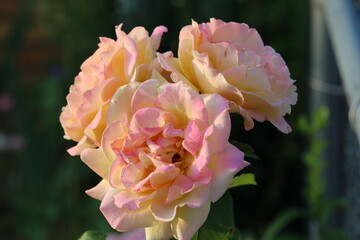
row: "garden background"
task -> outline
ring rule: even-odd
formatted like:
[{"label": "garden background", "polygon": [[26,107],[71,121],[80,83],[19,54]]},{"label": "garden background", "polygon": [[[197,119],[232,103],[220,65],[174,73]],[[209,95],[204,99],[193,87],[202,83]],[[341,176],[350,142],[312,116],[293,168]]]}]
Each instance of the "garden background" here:
[{"label": "garden background", "polygon": [[[298,103],[286,118],[293,128],[293,132],[287,136],[268,123],[257,123],[255,129],[245,133],[239,116],[233,116],[233,127],[231,139],[250,144],[262,160],[250,160],[252,165],[244,171],[255,173],[258,186],[245,186],[230,190],[234,201],[234,213],[237,226],[245,239],[303,239],[307,239],[309,222],[335,222],[331,226],[341,226],[343,213],[337,216],[334,211],[316,213],[310,209],[314,202],[326,205],[330,201],[326,198],[317,199],[323,192],[324,185],[316,180],[321,178],[322,165],[317,163],[306,163],[303,156],[318,141],[312,134],[326,125],[326,110],[319,113],[317,119],[319,126],[310,127],[312,122],[300,117],[309,112],[310,100],[309,80],[310,58],[310,3],[305,0],[294,1],[280,0],[172,0],[166,1],[150,0],[60,0],[0,0],[0,193],[0,235],[2,239],[27,239],[31,240],[54,239],[76,239],[86,230],[92,229],[107,232],[112,230],[98,209],[100,202],[87,196],[84,191],[94,186],[100,179],[77,157],[72,157],[65,151],[75,143],[63,139],[63,131],[59,122],[59,116],[70,86],[78,73],[82,62],[96,50],[99,36],[115,38],[114,26],[124,22],[123,30],[128,33],[134,26],[144,26],[150,33],[157,25],[165,25],[170,30],[163,37],[159,52],[170,50],[176,53],[179,32],[182,27],[191,23],[191,18],[200,23],[209,21],[210,16],[227,21],[243,22],[258,30],[265,44],[273,47],[285,59],[298,88]],[[310,154],[310,161],[321,155],[321,148],[320,155]],[[276,238],[271,238],[271,231],[275,232]],[[309,175],[314,178],[309,186]],[[315,200],[310,197],[315,194]]]}]

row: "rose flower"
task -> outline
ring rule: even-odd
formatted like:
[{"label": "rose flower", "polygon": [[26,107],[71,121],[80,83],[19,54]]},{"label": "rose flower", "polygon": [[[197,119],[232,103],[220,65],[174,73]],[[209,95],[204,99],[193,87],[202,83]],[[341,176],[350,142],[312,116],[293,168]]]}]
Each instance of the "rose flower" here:
[{"label": "rose flower", "polygon": [[264,46],[262,39],[255,29],[250,29],[247,25],[233,22],[226,23],[220,20],[211,19],[209,23],[198,24],[193,21],[192,25],[185,26],[180,33],[179,40],[178,59],[167,55],[158,54],[161,65],[171,73],[171,77],[174,82],[182,81],[201,93],[217,93],[229,100],[232,112],[240,113],[244,118],[245,129],[249,130],[254,127],[254,119],[261,122],[268,120],[282,132],[287,133],[292,130],[285,120],[283,116],[291,111],[291,105],[295,104],[297,99],[296,88],[285,63],[281,56],[268,46]]},{"label": "rose flower", "polygon": [[108,108],[107,119],[107,126],[103,134],[101,145],[98,149],[85,149],[81,154],[81,159],[103,179],[96,187],[87,191],[89,195],[101,201],[100,209],[113,228],[119,231],[126,231],[145,227],[146,239],[168,239],[174,237],[178,239],[190,239],[205,221],[209,213],[210,203],[218,200],[224,193],[232,181],[234,175],[248,164],[244,159],[244,154],[228,142],[230,131],[230,121],[228,101],[216,94],[202,95],[196,92],[181,82],[160,84],[158,80],[151,79],[142,83],[132,82],[119,88],[113,97]]},{"label": "rose flower", "polygon": [[74,85],[70,86],[70,92],[67,96],[67,106],[63,108],[60,117],[60,121],[65,132],[65,138],[78,142],[77,146],[69,149],[69,153],[73,155],[78,155],[84,148],[99,146],[101,137],[105,126],[105,117],[109,101],[118,88],[132,81],[143,81],[150,78],[153,70],[160,64],[155,60],[162,34],[168,30],[162,26],[155,28],[150,38],[147,31],[141,27],[136,27],[127,35],[121,30],[122,24],[116,28],[117,40],[101,37],[99,47],[92,56],[87,59],[81,66],[81,71],[75,79]]}]

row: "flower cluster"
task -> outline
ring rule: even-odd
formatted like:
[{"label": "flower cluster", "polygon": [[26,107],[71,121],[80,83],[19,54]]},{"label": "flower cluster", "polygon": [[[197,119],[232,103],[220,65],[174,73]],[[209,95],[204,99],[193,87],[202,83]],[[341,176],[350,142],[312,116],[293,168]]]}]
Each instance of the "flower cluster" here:
[{"label": "flower cluster", "polygon": [[100,209],[112,227],[121,232],[145,227],[146,239],[190,239],[206,220],[212,203],[221,197],[230,185],[234,176],[248,164],[244,159],[244,153],[229,143],[231,125],[229,111],[243,115],[245,128],[249,130],[254,127],[254,119],[261,122],[267,120],[283,132],[287,133],[291,130],[283,116],[290,111],[297,98],[296,88],[283,59],[270,47],[264,45],[258,33],[244,24],[211,19],[209,23],[198,24],[194,22],[181,30],[179,40],[178,59],[171,52],[157,53],[162,34],[168,30],[162,26],[156,28],[151,35],[142,27],[136,27],[128,35],[121,30],[121,25],[116,28],[117,40],[100,38],[99,49],[83,63],[67,98],[67,106],[63,108],[60,119],[66,138],[76,141],[78,145],[68,150],[71,155],[80,155],[82,160],[103,179],[98,185],[87,191],[89,195],[101,201]]}]

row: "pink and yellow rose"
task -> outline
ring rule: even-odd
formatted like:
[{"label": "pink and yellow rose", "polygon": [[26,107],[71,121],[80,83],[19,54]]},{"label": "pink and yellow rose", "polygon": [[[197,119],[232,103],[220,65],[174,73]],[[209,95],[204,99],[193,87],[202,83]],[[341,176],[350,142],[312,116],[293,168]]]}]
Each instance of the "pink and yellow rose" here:
[{"label": "pink and yellow rose", "polygon": [[190,86],[195,90],[205,94],[217,93],[230,101],[231,111],[240,113],[244,118],[245,129],[249,130],[254,127],[254,119],[261,122],[268,120],[282,132],[287,133],[292,131],[283,116],[291,111],[291,105],[295,104],[297,100],[296,88],[285,63],[281,56],[268,46],[264,46],[262,39],[256,30],[250,28],[246,25],[233,22],[226,23],[220,20],[211,19],[209,23],[198,24],[194,21],[191,25],[185,27],[180,31],[179,41],[178,58],[158,54],[162,66],[171,73],[171,77],[174,82],[182,81]]},{"label": "pink and yellow rose", "polygon": [[[254,120],[261,122],[267,120],[285,134],[292,130],[284,118],[297,100],[296,88],[285,63],[281,56],[270,47],[264,45],[257,31],[244,24],[211,19],[209,23],[198,24],[194,22],[181,30],[179,40],[178,59],[170,52],[162,54],[157,53],[162,34],[168,30],[162,26],[155,28],[151,36],[143,27],[136,27],[128,35],[121,30],[121,25],[116,28],[117,39],[100,38],[99,48],[83,63],[67,98],[67,105],[63,108],[60,119],[66,137],[79,143],[68,151],[73,155],[80,155],[82,160],[103,179],[97,186],[87,191],[89,195],[101,201],[100,209],[112,227],[121,232],[145,228],[146,239],[168,239],[174,237],[181,240],[190,239],[206,220],[210,209],[210,203],[218,200],[228,188],[235,174],[248,165],[244,158],[244,153],[228,142],[231,129],[229,112],[237,112],[243,116],[246,130],[254,128]],[[144,230],[138,230],[136,236],[144,237]]]},{"label": "pink and yellow rose", "polygon": [[81,71],[75,79],[74,85],[70,86],[70,92],[67,97],[67,105],[63,109],[60,117],[60,121],[65,132],[65,138],[78,142],[78,145],[68,151],[73,155],[77,155],[84,149],[90,147],[100,146],[101,137],[106,125],[105,117],[110,99],[118,88],[132,81],[144,81],[150,78],[154,69],[160,69],[159,65],[156,59],[156,52],[159,46],[162,34],[168,30],[162,26],[155,28],[150,38],[146,29],[140,27],[134,28],[128,35],[121,30],[122,24],[116,28],[117,40],[101,37],[99,47],[92,56],[87,59],[81,66]]},{"label": "pink and yellow rose", "polygon": [[176,83],[164,83],[154,79],[150,79],[142,83],[132,82],[119,88],[111,100],[107,112],[107,126],[103,134],[100,147],[96,149],[86,149],[81,152],[81,159],[103,179],[96,187],[87,191],[89,195],[102,201],[100,209],[113,228],[119,231],[127,231],[139,228],[145,228],[147,239],[167,239],[173,237],[180,239],[190,239],[207,218],[211,202],[217,201],[224,193],[232,181],[234,175],[248,164],[244,159],[244,154],[228,142],[230,131],[230,121],[228,101],[216,94],[202,95],[180,82]]}]

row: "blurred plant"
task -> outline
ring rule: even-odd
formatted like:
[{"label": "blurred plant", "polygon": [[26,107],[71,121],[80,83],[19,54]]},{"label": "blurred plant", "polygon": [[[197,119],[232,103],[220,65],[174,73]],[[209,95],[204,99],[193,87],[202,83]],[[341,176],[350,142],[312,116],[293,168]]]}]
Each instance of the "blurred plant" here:
[{"label": "blurred plant", "polygon": [[295,233],[284,232],[284,229],[291,223],[295,220],[301,217],[305,216],[305,211],[301,209],[295,208],[290,208],[281,213],[273,219],[265,231],[260,239],[261,240],[303,240],[307,239],[306,237]]},{"label": "blurred plant", "polygon": [[[313,115],[311,119],[302,114],[298,120],[298,130],[308,138],[309,150],[305,152],[302,159],[308,171],[305,178],[306,184],[304,194],[309,206],[307,210],[296,208],[291,208],[284,211],[273,219],[265,230],[263,234],[259,239],[262,240],[304,240],[309,238],[301,235],[284,231],[287,226],[298,218],[308,217],[310,224],[310,238],[314,240],[343,240],[347,239],[344,230],[331,228],[327,226],[327,222],[335,211],[340,207],[344,207],[346,204],[343,199],[335,199],[329,200],[326,195],[325,186],[323,179],[323,173],[325,166],[325,161],[323,158],[323,153],[326,149],[326,141],[320,132],[327,126],[329,119],[329,110],[325,107],[320,107]],[[252,240],[257,239],[253,235],[246,233],[243,237],[244,240]]]},{"label": "blurred plant", "polygon": [[14,101],[11,95],[7,94],[0,94],[0,112],[9,112],[14,106]]},{"label": "blurred plant", "polygon": [[25,145],[25,141],[24,137],[20,134],[15,134],[15,133],[7,135],[1,132],[0,133],[0,152],[3,151],[19,151],[23,149]]},{"label": "blurred plant", "polygon": [[345,203],[343,199],[333,199],[329,200],[326,195],[326,186],[323,180],[323,173],[326,166],[325,160],[323,157],[323,153],[326,149],[327,144],[321,132],[327,125],[329,121],[329,111],[327,107],[322,107],[315,111],[314,113],[311,119],[310,119],[303,115],[299,117],[298,124],[299,129],[308,139],[309,145],[309,149],[303,156],[303,162],[307,168],[308,171],[306,175],[306,187],[304,193],[309,206],[310,230],[310,235],[313,240],[336,240],[347,239],[344,231],[339,229],[334,229],[327,226],[327,222],[336,209],[340,207],[344,207]]},{"label": "blurred plant", "polygon": [[115,23],[115,14],[112,0],[103,1],[91,0],[80,0],[76,1],[68,0],[61,1],[51,0],[38,0],[38,6],[41,20],[39,22],[46,35],[61,49],[62,66],[65,71],[65,78],[71,82],[76,74],[79,70],[80,63],[84,61],[89,55],[96,48],[99,41],[98,36],[108,36],[113,33],[113,26],[120,23]]},{"label": "blurred plant", "polygon": [[[21,2],[15,19],[5,40],[3,56],[0,63],[0,89],[5,90],[0,97],[0,175],[2,184],[0,188],[2,195],[0,199],[0,230],[2,239],[26,239],[30,240],[55,239],[73,239],[81,233],[84,224],[107,230],[107,226],[96,209],[97,203],[91,200],[83,202],[83,191],[89,187],[96,178],[89,177],[89,172],[83,164],[79,161],[69,158],[65,150],[69,147],[61,140],[63,132],[59,124],[58,116],[64,103],[64,97],[69,85],[64,79],[72,81],[79,66],[79,62],[83,62],[88,51],[92,51],[91,46],[96,47],[97,39],[93,38],[85,39],[89,34],[100,35],[97,31],[103,27],[110,18],[109,12],[98,6],[107,4],[90,5],[89,1],[81,0],[75,2],[67,1],[62,4],[55,1],[29,1]],[[50,56],[46,65],[50,66],[62,62],[61,66],[52,67],[49,71],[47,76],[43,76],[34,83],[29,83],[18,65],[18,59],[22,49],[27,42],[27,38],[30,28],[39,23],[33,20],[40,14],[48,16],[40,21],[46,28],[51,30],[55,39],[53,47],[61,47],[62,59],[60,55]],[[66,19],[57,26],[54,22],[60,18]],[[88,34],[77,34],[81,31]],[[77,9],[71,8],[76,5]]]}]

